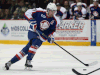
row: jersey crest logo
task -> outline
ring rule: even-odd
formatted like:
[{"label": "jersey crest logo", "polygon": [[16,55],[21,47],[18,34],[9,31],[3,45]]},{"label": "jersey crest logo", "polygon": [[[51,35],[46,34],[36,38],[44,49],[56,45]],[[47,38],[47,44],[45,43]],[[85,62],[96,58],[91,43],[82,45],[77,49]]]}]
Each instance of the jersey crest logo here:
[{"label": "jersey crest logo", "polygon": [[40,29],[43,31],[49,28],[50,24],[47,20],[44,20],[40,22]]},{"label": "jersey crest logo", "polygon": [[42,14],[41,13],[41,17],[46,18],[46,16]]},{"label": "jersey crest logo", "polygon": [[98,16],[100,14],[96,11],[94,11],[93,14],[94,16]]}]

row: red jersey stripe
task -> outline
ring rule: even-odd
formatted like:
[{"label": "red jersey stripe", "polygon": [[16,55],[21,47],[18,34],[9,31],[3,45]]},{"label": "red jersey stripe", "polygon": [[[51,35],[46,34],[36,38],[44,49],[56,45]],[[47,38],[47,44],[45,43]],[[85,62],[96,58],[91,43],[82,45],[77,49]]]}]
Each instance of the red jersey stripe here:
[{"label": "red jersey stripe", "polygon": [[23,56],[24,58],[24,54],[22,52],[18,52]]},{"label": "red jersey stripe", "polygon": [[28,52],[32,53],[33,54],[37,53],[36,52],[29,50]]},{"label": "red jersey stripe", "polygon": [[33,46],[30,47],[36,49],[38,48],[34,46]]},{"label": "red jersey stripe", "polygon": [[16,54],[15,56],[20,60],[20,57]]}]

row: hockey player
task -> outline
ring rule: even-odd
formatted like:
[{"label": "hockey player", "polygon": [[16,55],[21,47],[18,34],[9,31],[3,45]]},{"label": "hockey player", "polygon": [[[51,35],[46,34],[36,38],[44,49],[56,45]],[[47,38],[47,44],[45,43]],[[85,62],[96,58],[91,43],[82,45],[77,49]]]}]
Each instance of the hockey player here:
[{"label": "hockey player", "polygon": [[[48,42],[52,44],[54,41],[54,34],[56,30],[56,25],[59,24],[59,18],[58,18],[55,16],[57,9],[56,5],[53,3],[49,3],[46,8],[46,10],[42,9],[43,8],[29,9],[27,10],[24,15],[27,20],[29,21],[30,25],[28,33],[28,37],[29,41],[27,45],[18,53],[9,61],[5,64],[6,71],[7,70],[9,70],[9,67],[13,64],[20,60],[20,59],[26,55],[27,55],[25,66],[26,67],[32,68],[33,67],[31,63],[31,61],[36,53],[37,50],[42,44],[44,42],[47,40]],[[40,33],[43,33],[47,36],[44,36]],[[49,38],[45,37],[48,36],[49,36]]]},{"label": "hockey player", "polygon": [[81,20],[85,19],[87,12],[85,8],[81,6],[83,5],[81,4],[83,3],[79,2],[78,1],[77,6],[74,10],[75,19],[80,20]]},{"label": "hockey player", "polygon": [[90,19],[100,19],[100,5],[98,1],[100,0],[93,0],[93,4],[90,5]]},{"label": "hockey player", "polygon": [[[76,6],[77,8],[77,3],[82,1],[80,0],[76,0],[76,3],[73,3],[69,6],[71,7],[70,14],[72,17],[74,14],[74,10]],[[87,8],[87,4],[86,3],[82,3],[82,7]]]},{"label": "hockey player", "polygon": [[67,18],[67,12],[66,8],[62,7],[60,3],[58,3],[56,4],[57,8],[57,12],[56,16],[58,16],[61,20]]}]

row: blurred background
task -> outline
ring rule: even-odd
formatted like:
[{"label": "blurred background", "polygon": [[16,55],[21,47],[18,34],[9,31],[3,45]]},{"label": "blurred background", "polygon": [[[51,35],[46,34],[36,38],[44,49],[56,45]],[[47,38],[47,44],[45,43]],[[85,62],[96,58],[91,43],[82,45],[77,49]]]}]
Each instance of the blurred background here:
[{"label": "blurred background", "polygon": [[[23,15],[25,14],[23,13],[29,9],[37,8],[40,7],[44,9],[45,9],[48,3],[51,2],[56,3],[60,3],[61,5],[62,6],[66,8],[66,9],[68,13],[71,8],[70,6],[71,4],[76,2],[76,0],[0,0],[0,19],[24,19]],[[93,0],[82,0],[80,1],[87,4],[87,9],[86,7],[88,13],[88,9],[89,5],[93,3]],[[71,18],[69,17],[65,18],[67,19]]]}]

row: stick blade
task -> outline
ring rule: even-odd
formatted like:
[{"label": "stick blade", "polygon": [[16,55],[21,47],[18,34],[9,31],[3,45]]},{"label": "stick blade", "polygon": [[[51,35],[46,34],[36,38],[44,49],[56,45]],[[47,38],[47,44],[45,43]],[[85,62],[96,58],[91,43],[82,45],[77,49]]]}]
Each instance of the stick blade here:
[{"label": "stick blade", "polygon": [[82,74],[78,72],[74,69],[72,69],[73,72],[78,75],[82,75]]},{"label": "stick blade", "polygon": [[89,66],[93,66],[99,63],[97,62],[99,61],[95,61],[91,63],[90,62]]},{"label": "stick blade", "polygon": [[78,75],[88,75],[86,74],[82,74],[77,71],[74,69],[72,69],[73,72]]}]

